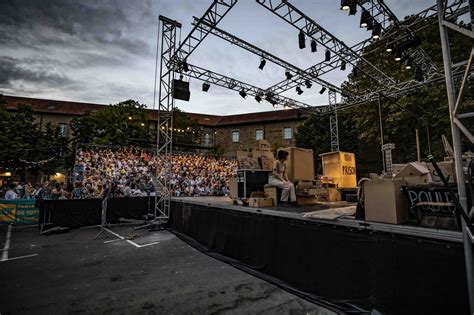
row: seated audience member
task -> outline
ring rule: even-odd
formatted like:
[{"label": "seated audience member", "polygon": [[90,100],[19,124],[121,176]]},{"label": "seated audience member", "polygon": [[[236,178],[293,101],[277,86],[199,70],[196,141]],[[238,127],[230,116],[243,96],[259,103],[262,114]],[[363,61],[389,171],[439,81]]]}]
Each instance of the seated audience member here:
[{"label": "seated audience member", "polygon": [[15,191],[15,184],[13,183],[12,182],[9,186],[9,188],[5,194],[5,199],[8,200],[18,199],[18,195]]},{"label": "seated audience member", "polygon": [[64,192],[61,187],[60,183],[56,183],[55,186],[55,187],[51,192],[51,199],[54,200],[62,199],[63,195],[64,197]]}]

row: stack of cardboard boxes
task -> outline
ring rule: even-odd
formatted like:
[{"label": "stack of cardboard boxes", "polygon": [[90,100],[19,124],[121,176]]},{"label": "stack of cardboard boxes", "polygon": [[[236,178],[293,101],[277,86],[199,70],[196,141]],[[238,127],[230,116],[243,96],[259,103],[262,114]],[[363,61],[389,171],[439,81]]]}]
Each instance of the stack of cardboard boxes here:
[{"label": "stack of cardboard boxes", "polygon": [[252,158],[258,161],[262,170],[266,170],[271,171],[275,160],[275,157],[267,140],[261,139],[262,140],[258,140],[258,143],[259,149],[255,150],[252,151]]}]

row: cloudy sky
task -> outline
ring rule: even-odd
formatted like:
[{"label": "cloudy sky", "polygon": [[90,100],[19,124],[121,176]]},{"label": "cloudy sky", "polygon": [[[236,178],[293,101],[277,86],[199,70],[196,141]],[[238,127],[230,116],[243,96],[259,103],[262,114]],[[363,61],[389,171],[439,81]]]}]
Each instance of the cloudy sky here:
[{"label": "cloudy sky", "polygon": [[[193,16],[200,17],[211,4],[210,0],[0,0],[0,94],[107,104],[133,99],[152,107],[153,101],[155,60],[158,16],[163,15],[182,23],[181,36],[183,40],[192,28]],[[298,49],[297,30],[259,5],[253,0],[240,0],[219,25],[223,29],[261,48],[302,68],[306,68],[321,61],[323,57],[321,53],[312,54],[308,47],[304,50]],[[284,79],[284,69],[268,63],[262,72],[258,68],[259,58],[210,34],[190,57],[188,62],[257,86],[265,88]],[[201,92],[201,82],[191,79],[191,102],[177,101],[177,106],[186,111],[213,114],[231,114],[272,110],[272,106],[264,102],[257,104],[253,98],[242,99],[237,92],[214,86],[207,93]],[[339,11],[339,0],[289,0],[296,6],[350,46],[367,38],[369,33],[358,27],[360,12],[355,16],[347,16],[347,12]],[[418,12],[434,4],[435,0],[385,0],[387,4],[399,18]],[[292,90],[285,95],[313,105],[327,104],[327,95],[320,96],[316,86],[299,96]],[[334,70],[321,78],[338,85],[342,83],[350,71],[349,66],[346,71]]]}]

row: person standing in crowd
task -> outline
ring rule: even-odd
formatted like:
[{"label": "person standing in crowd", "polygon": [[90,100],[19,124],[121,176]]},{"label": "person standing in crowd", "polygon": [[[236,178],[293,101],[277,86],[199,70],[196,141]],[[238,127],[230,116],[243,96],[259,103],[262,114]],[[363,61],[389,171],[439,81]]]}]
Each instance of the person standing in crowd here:
[{"label": "person standing in crowd", "polygon": [[288,203],[292,205],[296,204],[296,197],[294,185],[288,179],[286,172],[286,167],[285,162],[287,159],[289,153],[283,150],[279,150],[277,154],[278,160],[274,161],[272,172],[269,176],[269,185],[277,187],[282,189],[282,193],[280,201],[284,203]]},{"label": "person standing in crowd", "polygon": [[64,192],[62,188],[61,187],[60,183],[56,182],[58,183],[55,183],[55,187],[51,192],[51,199],[54,200],[63,199],[64,195]]},{"label": "person standing in crowd", "polygon": [[18,199],[18,195],[15,191],[15,187],[17,186],[13,183],[12,182],[9,186],[9,188],[6,193],[5,195],[5,199],[8,200]]}]

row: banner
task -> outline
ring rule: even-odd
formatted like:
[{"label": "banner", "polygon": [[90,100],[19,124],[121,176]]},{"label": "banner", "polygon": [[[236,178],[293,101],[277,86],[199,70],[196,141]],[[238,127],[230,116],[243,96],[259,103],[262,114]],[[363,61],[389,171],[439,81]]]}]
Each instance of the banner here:
[{"label": "banner", "polygon": [[0,224],[38,224],[39,210],[35,205],[36,201],[35,199],[25,199],[5,200],[1,199],[0,202]]}]

